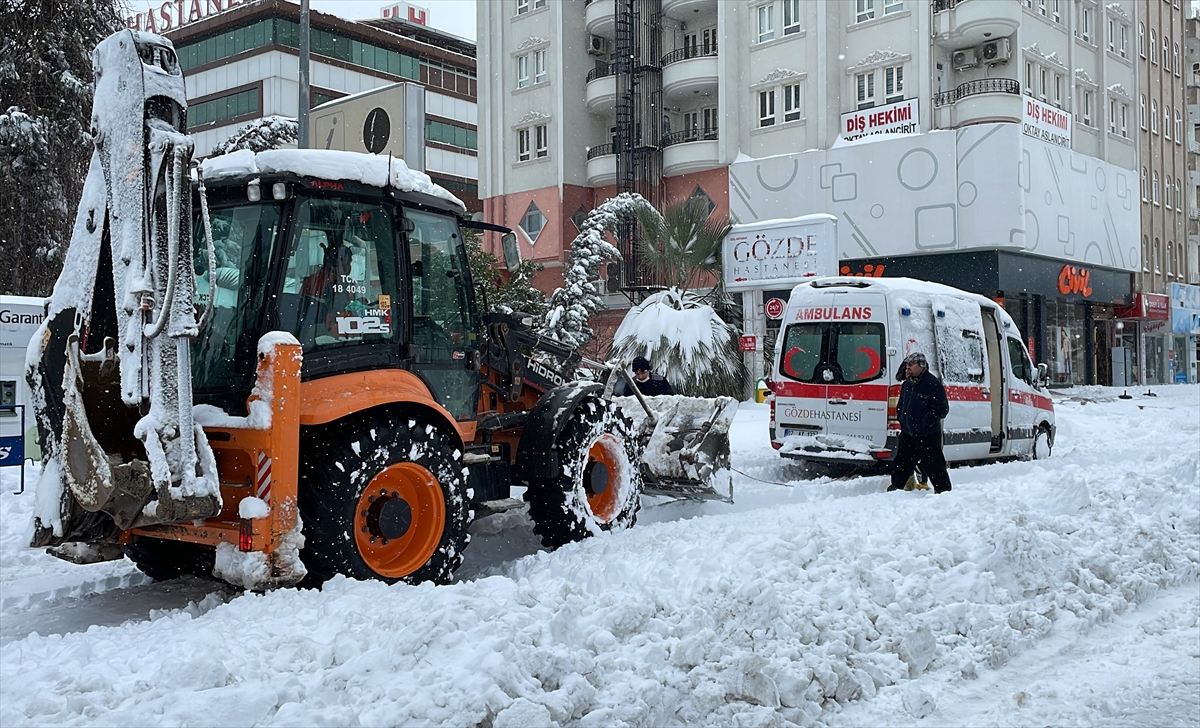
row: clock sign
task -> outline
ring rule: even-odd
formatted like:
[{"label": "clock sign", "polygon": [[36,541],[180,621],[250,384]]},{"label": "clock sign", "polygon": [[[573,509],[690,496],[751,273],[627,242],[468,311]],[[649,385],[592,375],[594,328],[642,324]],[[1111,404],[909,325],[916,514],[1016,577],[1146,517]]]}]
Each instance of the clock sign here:
[{"label": "clock sign", "polygon": [[363,129],[363,143],[368,153],[377,154],[384,150],[390,138],[390,119],[384,108],[376,107],[368,113]]}]

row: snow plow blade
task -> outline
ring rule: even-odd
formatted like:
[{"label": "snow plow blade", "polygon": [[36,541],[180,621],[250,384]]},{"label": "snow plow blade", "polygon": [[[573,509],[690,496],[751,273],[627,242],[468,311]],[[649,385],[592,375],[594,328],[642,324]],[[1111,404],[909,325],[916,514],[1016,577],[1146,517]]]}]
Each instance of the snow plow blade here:
[{"label": "snow plow blade", "polygon": [[623,397],[617,399],[626,415],[634,419],[644,445],[644,452],[641,464],[646,494],[686,498],[732,502],[733,498],[730,465],[730,448],[729,431],[737,410],[737,401],[731,397],[703,398],[670,395],[641,397],[654,415],[649,415],[637,397]]}]

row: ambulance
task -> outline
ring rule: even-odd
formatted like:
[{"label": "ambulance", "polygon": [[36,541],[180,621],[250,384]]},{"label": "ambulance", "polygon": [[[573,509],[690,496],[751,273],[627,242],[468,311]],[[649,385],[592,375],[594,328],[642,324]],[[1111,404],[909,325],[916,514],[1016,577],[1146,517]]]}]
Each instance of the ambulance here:
[{"label": "ambulance", "polygon": [[857,468],[888,463],[894,459],[900,428],[896,413],[902,383],[895,377],[905,356],[921,351],[946,388],[951,410],[942,424],[945,457],[950,462],[1049,457],[1057,428],[1044,363],[1034,367],[1014,320],[993,300],[944,285],[903,278],[829,277],[803,282],[793,289],[781,323],[770,379],[770,433],[773,447],[783,456],[819,465],[838,464]]}]

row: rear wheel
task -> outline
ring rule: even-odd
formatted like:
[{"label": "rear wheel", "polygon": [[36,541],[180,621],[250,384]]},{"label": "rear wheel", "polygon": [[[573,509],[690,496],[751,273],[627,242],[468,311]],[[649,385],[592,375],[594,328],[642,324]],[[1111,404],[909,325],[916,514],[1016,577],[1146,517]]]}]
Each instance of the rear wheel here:
[{"label": "rear wheel", "polygon": [[530,483],[525,498],[528,502],[534,530],[541,538],[544,545],[553,548],[606,531],[628,528],[634,524],[640,505],[642,478],[640,470],[641,448],[633,432],[633,423],[615,403],[596,397],[588,397],[578,404],[557,436],[555,447],[560,457],[561,473],[557,479]]},{"label": "rear wheel", "polygon": [[1035,436],[1032,451],[1032,457],[1036,460],[1044,460],[1050,457],[1052,450],[1052,445],[1049,428],[1044,427],[1039,427]]},{"label": "rear wheel", "polygon": [[448,582],[461,562],[470,519],[460,449],[453,436],[415,416],[386,412],[369,417],[352,419],[306,431],[302,439],[303,452],[298,501],[306,543],[300,555],[309,572],[305,585],[317,586],[338,573],[357,579],[376,579],[391,583],[401,579],[413,583],[424,581]]},{"label": "rear wheel", "polygon": [[143,537],[134,537],[132,541],[124,547],[126,555],[143,572],[156,581],[164,581],[187,575],[193,575],[211,579],[216,552],[213,548],[185,542]]}]

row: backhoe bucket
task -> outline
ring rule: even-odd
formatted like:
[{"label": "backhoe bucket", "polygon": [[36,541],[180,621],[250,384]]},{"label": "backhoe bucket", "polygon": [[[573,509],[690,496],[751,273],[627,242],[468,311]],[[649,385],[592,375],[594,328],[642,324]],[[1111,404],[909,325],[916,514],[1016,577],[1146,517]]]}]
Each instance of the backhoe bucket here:
[{"label": "backhoe bucket", "polygon": [[655,415],[649,417],[638,399],[631,397],[617,398],[624,413],[634,419],[644,443],[644,452],[641,464],[647,494],[699,499],[714,499],[732,502],[729,431],[737,409],[737,401],[731,397],[701,398],[668,395],[644,397],[645,402]]}]

